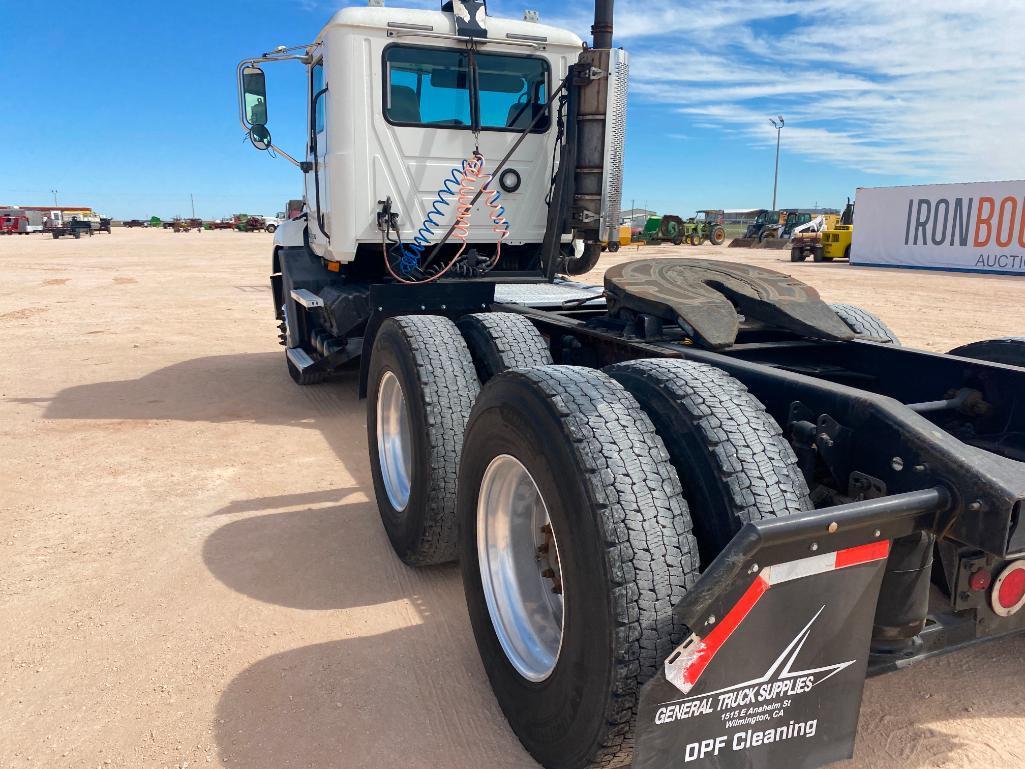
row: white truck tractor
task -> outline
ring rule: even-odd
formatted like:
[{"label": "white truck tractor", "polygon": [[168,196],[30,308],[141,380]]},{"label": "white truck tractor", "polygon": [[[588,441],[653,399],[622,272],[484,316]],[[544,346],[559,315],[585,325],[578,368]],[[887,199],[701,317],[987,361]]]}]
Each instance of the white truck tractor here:
[{"label": "white truck tractor", "polygon": [[[365,398],[371,474],[383,526],[398,557],[412,567],[459,560],[471,624],[494,695],[520,741],[546,769],[628,766],[644,769],[810,769],[851,756],[865,677],[1025,627],[1025,342],[1020,338],[974,343],[943,355],[903,348],[881,320],[851,304],[826,305],[812,288],[784,274],[719,260],[662,257],[617,263],[604,273],[604,290],[569,278],[593,268],[619,222],[627,65],[626,53],[612,47],[612,0],[596,0],[592,45],[527,13],[521,21],[490,17],[482,0],[453,0],[436,10],[391,9],[375,1],[337,12],[312,43],[251,57],[238,64],[241,120],[255,148],[277,150],[306,179],[303,213],[274,232],[271,285],[288,371],[299,385],[310,385],[356,363]],[[287,60],[301,62],[307,73],[308,139],[300,160],[273,144],[262,64]]]}]

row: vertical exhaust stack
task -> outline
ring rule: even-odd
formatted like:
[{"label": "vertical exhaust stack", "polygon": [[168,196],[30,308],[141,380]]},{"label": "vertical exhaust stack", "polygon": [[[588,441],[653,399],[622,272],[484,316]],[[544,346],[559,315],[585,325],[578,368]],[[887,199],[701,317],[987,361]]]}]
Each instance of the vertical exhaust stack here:
[{"label": "vertical exhaust stack", "polygon": [[579,260],[585,264],[574,265],[573,273],[589,270],[597,261],[603,242],[617,239],[621,204],[622,165],[625,134],[625,116],[627,85],[627,57],[625,51],[612,49],[613,33],[613,0],[596,0],[594,22],[592,27],[593,47],[583,52],[574,68],[574,84],[578,89],[576,117],[577,143],[571,223],[577,233],[585,242],[585,255]]}]

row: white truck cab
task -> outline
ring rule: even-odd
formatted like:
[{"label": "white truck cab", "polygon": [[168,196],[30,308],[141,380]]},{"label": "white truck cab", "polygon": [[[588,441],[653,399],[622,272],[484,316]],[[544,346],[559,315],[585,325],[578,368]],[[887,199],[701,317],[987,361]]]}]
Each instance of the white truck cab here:
[{"label": "white truck cab", "polygon": [[[495,264],[500,239],[511,269],[534,263],[548,227],[554,176],[565,134],[566,88],[561,87],[587,46],[571,31],[539,23],[531,11],[521,20],[477,16],[479,31],[467,35],[465,5],[457,2],[455,11],[388,8],[373,0],[370,7],[347,7],[334,14],[311,45],[268,53],[240,63],[241,120],[257,148],[273,148],[304,170],[306,220],[282,225],[275,237],[281,245],[303,245],[320,258],[345,266],[367,251],[369,260],[380,259],[381,250],[393,255],[388,270],[406,270],[427,259],[436,245],[447,238],[449,248],[476,249]],[[272,144],[266,125],[267,105],[260,62],[297,58],[307,66],[310,125],[305,157],[301,162]],[[594,206],[604,228],[614,228],[618,220],[627,56],[615,50],[608,98],[615,101],[602,149],[611,172]],[[558,235],[565,241],[574,227],[566,225]],[[476,195],[475,204],[465,211],[465,203]]]}]

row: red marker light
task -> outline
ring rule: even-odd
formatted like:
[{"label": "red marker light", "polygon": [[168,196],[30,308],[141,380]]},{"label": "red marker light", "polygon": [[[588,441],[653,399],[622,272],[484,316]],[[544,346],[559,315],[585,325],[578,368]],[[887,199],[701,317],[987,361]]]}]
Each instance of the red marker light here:
[{"label": "red marker light", "polygon": [[972,590],[981,591],[988,589],[992,581],[992,577],[989,571],[983,569],[979,569],[972,573],[969,583]]},{"label": "red marker light", "polygon": [[1008,565],[998,577],[994,583],[991,598],[991,606],[997,615],[1005,617],[1013,615],[1025,605],[1025,560],[1017,560]]}]

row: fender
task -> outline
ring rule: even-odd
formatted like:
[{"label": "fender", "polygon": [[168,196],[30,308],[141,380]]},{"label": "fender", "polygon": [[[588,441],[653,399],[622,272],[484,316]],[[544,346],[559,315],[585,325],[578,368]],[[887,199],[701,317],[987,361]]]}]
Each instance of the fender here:
[{"label": "fender", "polygon": [[273,239],[274,249],[285,247],[300,247],[304,245],[304,237],[303,233],[307,222],[303,219],[289,219],[281,223],[277,228],[274,234]]}]

